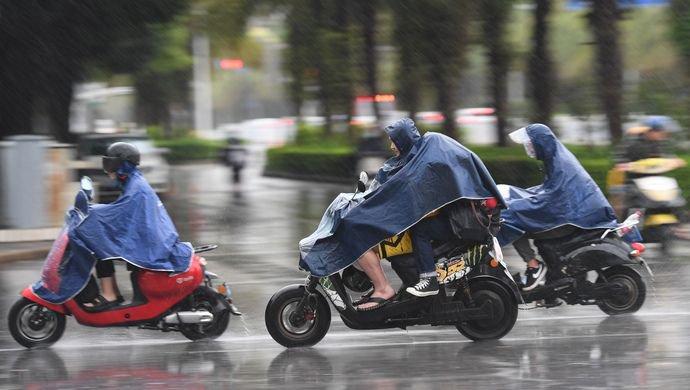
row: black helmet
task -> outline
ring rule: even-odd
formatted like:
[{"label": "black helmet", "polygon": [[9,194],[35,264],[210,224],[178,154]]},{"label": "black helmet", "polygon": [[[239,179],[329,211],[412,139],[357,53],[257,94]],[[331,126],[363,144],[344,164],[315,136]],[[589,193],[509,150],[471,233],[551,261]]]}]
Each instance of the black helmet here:
[{"label": "black helmet", "polygon": [[370,289],[373,285],[371,281],[368,277],[364,272],[359,270],[352,265],[343,270],[342,280],[345,286],[351,290],[362,293]]},{"label": "black helmet", "polygon": [[135,165],[139,165],[140,161],[140,153],[134,145],[124,142],[117,142],[110,145],[107,150],[105,156],[102,157],[102,164],[105,172],[116,172],[125,160]]}]

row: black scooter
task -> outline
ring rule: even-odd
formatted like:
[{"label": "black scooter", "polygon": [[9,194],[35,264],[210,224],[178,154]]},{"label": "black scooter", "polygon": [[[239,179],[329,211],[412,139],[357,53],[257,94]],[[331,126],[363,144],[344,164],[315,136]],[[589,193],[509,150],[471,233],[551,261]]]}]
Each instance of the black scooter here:
[{"label": "black scooter", "polygon": [[441,287],[438,295],[422,298],[415,297],[405,292],[405,288],[416,284],[419,279],[416,263],[412,255],[402,255],[389,258],[394,270],[404,283],[396,296],[381,308],[369,311],[359,311],[353,305],[341,272],[322,278],[310,275],[304,284],[296,284],[285,287],[272,295],[265,312],[266,326],[273,339],[285,347],[311,346],[319,342],[328,331],[331,319],[330,301],[346,325],[353,329],[365,329],[404,328],[415,325],[455,325],[461,334],[473,340],[499,339],[511,330],[517,319],[520,294],[500,254],[500,249],[494,254],[492,240],[485,244],[469,244],[460,240],[437,245],[434,249],[439,283]]},{"label": "black scooter", "polygon": [[[632,215],[616,229],[580,231],[564,238],[534,241],[540,254],[548,267],[545,284],[530,291],[522,291],[522,297],[525,303],[537,302],[538,306],[551,307],[561,305],[559,299],[568,304],[596,305],[607,314],[614,315],[635,312],[641,308],[645,300],[646,286],[640,274],[631,266],[642,265],[652,277],[654,276],[641,255],[645,247],[640,243],[629,244],[620,237],[627,230],[639,223],[639,217]],[[593,282],[587,278],[592,273],[596,273],[596,278]]]}]

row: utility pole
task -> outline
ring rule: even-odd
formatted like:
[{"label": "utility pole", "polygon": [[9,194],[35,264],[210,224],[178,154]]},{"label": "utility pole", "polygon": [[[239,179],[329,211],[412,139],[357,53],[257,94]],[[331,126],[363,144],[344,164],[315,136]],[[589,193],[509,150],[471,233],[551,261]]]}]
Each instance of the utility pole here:
[{"label": "utility pole", "polygon": [[[213,108],[211,82],[210,51],[210,43],[207,35],[202,28],[195,28],[192,38],[193,72],[192,91],[193,89],[194,127],[195,130],[211,130],[214,128],[213,123]],[[205,28],[206,10],[197,8],[194,12]]]}]

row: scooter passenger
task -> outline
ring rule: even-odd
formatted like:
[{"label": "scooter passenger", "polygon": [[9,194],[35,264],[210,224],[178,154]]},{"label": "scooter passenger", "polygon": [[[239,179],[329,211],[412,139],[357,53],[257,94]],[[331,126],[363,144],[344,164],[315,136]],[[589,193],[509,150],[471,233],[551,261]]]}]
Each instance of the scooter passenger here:
[{"label": "scooter passenger", "polygon": [[525,189],[504,185],[498,185],[509,208],[502,213],[503,222],[498,237],[501,247],[512,243],[526,264],[525,279],[523,290],[528,291],[538,286],[544,279],[548,270],[544,262],[538,260],[530,244],[528,239],[554,239],[568,236],[579,230],[614,228],[618,225],[615,213],[599,188],[573,154],[561,143],[547,126],[540,124],[532,124],[509,134],[512,140],[523,145],[529,157],[542,161],[544,165],[545,179],[543,184]]},{"label": "scooter passenger", "polygon": [[[383,166],[378,172],[370,187],[372,190],[384,183],[407,163],[409,153],[421,136],[413,121],[407,117],[393,123],[384,129],[391,141],[390,148],[395,155],[386,161]],[[373,291],[355,303],[359,310],[372,310],[382,307],[391,298],[395,295],[395,291],[385,276],[378,253],[373,250],[369,250],[359,258],[355,264],[357,268],[365,272],[374,286]]]}]

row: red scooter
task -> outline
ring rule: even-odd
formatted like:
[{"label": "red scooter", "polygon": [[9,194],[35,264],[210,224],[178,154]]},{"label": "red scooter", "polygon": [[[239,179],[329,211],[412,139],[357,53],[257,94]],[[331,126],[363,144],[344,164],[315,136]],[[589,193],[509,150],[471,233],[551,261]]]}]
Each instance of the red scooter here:
[{"label": "red scooter", "polygon": [[[204,259],[195,254],[190,267],[186,272],[175,274],[138,269],[132,272],[131,277],[134,295],[131,303],[100,312],[89,312],[80,304],[74,298],[59,305],[50,303],[36,296],[29,286],[21,292],[22,297],[12,306],[8,317],[10,333],[18,343],[28,348],[49,346],[58,340],[64,332],[66,321],[65,315],[71,315],[82,325],[97,327],[134,326],[144,329],[167,331],[178,331],[191,340],[219,337],[226,329],[229,323],[230,314],[242,315],[232,303],[230,292],[225,283],[220,284],[214,288],[211,281],[218,276],[205,270]],[[196,253],[210,248],[196,248]]]},{"label": "red scooter", "polygon": [[[131,275],[133,293],[132,302],[99,312],[89,311],[75,297],[61,304],[54,304],[46,301],[37,296],[29,286],[20,293],[22,297],[11,308],[8,317],[10,333],[18,343],[28,348],[49,346],[58,340],[64,332],[67,315],[71,315],[82,325],[97,327],[134,326],[144,329],[167,331],[178,331],[191,340],[195,340],[218,337],[225,331],[229,323],[230,314],[242,315],[233,304],[229,289],[225,283],[221,283],[214,287],[212,282],[219,277],[206,269],[206,260],[197,254],[215,249],[218,245],[208,245],[196,248],[188,270],[181,273],[172,273],[135,268]],[[75,208],[80,208],[79,204],[84,202],[85,192],[81,190],[75,203]]]}]

